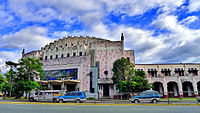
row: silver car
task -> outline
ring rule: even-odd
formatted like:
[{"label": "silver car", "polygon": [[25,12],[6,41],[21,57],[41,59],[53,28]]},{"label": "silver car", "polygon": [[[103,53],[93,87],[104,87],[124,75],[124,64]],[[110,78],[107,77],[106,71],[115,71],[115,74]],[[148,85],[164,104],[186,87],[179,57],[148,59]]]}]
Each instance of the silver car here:
[{"label": "silver car", "polygon": [[156,103],[159,101],[160,101],[161,97],[162,97],[157,91],[151,90],[146,90],[148,91],[144,91],[135,96],[131,97],[130,101],[133,103],[145,102],[149,102]]}]

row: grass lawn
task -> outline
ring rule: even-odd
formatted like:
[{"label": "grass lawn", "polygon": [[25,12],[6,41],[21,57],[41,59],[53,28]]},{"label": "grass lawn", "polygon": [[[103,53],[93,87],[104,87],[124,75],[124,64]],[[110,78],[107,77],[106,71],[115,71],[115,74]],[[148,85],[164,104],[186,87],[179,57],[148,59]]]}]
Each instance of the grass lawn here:
[{"label": "grass lawn", "polygon": [[21,98],[17,99],[14,97],[3,97],[3,99],[8,100],[27,100],[29,99]]},{"label": "grass lawn", "polygon": [[[169,98],[170,101],[171,100],[196,100],[196,98],[194,97],[185,97],[183,98]],[[161,99],[161,101],[165,101],[168,100],[168,98],[165,98]]]}]

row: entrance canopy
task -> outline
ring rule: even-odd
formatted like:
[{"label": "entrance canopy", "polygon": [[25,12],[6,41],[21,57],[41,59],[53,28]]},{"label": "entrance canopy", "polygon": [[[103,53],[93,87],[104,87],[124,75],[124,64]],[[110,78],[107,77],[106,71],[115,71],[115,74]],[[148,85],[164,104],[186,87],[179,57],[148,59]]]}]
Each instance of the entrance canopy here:
[{"label": "entrance canopy", "polygon": [[61,83],[68,84],[75,84],[80,83],[80,80],[50,80],[48,81],[37,81],[38,83],[44,85],[48,85],[49,83],[54,84],[63,84]]}]

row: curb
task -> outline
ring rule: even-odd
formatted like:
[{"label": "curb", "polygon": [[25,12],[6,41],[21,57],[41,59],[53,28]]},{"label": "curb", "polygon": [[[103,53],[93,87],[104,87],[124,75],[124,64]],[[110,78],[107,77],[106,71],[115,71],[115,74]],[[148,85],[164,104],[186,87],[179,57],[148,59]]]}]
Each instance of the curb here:
[{"label": "curb", "polygon": [[30,104],[35,105],[90,105],[90,106],[92,105],[97,106],[95,105],[100,106],[104,106],[108,105],[117,106],[121,105],[124,106],[200,106],[200,104],[102,104],[96,103],[98,104],[83,103],[48,103],[34,102],[0,102],[0,104],[28,104],[32,105]]}]

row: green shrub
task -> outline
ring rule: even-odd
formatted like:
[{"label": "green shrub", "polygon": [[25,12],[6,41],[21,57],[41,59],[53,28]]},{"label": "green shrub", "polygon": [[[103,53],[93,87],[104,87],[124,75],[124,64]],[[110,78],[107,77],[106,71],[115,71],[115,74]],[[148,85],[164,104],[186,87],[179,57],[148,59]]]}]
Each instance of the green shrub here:
[{"label": "green shrub", "polygon": [[95,98],[93,97],[89,97],[88,100],[95,100]]}]

